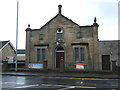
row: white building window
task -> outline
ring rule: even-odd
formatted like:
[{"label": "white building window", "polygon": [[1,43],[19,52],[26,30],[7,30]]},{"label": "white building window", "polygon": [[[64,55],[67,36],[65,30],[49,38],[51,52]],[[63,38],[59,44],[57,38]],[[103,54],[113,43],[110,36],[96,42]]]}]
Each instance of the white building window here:
[{"label": "white building window", "polygon": [[74,50],[75,61],[80,62],[84,62],[86,58],[86,48],[84,47],[75,47]]},{"label": "white building window", "polygon": [[37,48],[37,60],[38,62],[42,62],[46,60],[46,48]]}]

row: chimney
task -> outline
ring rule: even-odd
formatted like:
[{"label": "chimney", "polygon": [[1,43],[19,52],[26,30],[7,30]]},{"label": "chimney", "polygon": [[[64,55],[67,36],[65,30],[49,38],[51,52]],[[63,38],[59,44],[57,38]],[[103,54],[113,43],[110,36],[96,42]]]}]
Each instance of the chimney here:
[{"label": "chimney", "polygon": [[58,13],[61,14],[61,11],[62,5],[58,5]]}]

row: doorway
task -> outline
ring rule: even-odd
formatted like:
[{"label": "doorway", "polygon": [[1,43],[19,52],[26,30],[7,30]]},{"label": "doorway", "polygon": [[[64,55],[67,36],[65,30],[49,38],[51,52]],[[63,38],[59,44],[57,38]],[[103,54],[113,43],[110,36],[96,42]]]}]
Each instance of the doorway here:
[{"label": "doorway", "polygon": [[102,70],[110,70],[110,55],[102,55]]},{"label": "doorway", "polygon": [[56,50],[56,68],[60,68],[60,60],[63,59],[64,61],[64,48],[62,47],[58,47]]}]

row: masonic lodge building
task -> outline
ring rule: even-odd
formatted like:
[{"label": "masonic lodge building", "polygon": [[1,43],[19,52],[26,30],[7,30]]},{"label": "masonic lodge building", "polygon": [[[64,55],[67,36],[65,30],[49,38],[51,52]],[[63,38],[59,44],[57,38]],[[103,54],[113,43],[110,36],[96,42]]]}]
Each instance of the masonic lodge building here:
[{"label": "masonic lodge building", "polygon": [[47,61],[47,68],[53,70],[59,69],[60,67],[60,61],[63,60],[65,69],[72,69],[79,68],[79,65],[82,65],[82,69],[87,70],[100,70],[99,52],[98,45],[99,42],[98,37],[98,28],[99,26],[96,21],[97,21],[96,18],[94,18],[93,23],[90,25],[81,26],[74,22],[70,19],[63,15],[62,14],[62,5],[59,5],[58,8],[58,14],[49,21],[43,26],[39,29],[31,29],[29,24],[28,27],[26,30],[26,66],[28,66],[30,62],[31,63],[44,63],[44,61]]}]

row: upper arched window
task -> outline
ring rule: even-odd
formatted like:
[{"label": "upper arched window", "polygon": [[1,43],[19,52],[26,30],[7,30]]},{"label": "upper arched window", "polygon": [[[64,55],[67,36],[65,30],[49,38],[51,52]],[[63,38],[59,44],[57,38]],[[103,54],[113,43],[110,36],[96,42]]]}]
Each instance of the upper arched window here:
[{"label": "upper arched window", "polygon": [[58,27],[56,34],[56,40],[62,40],[63,38],[63,29],[59,28]]}]

